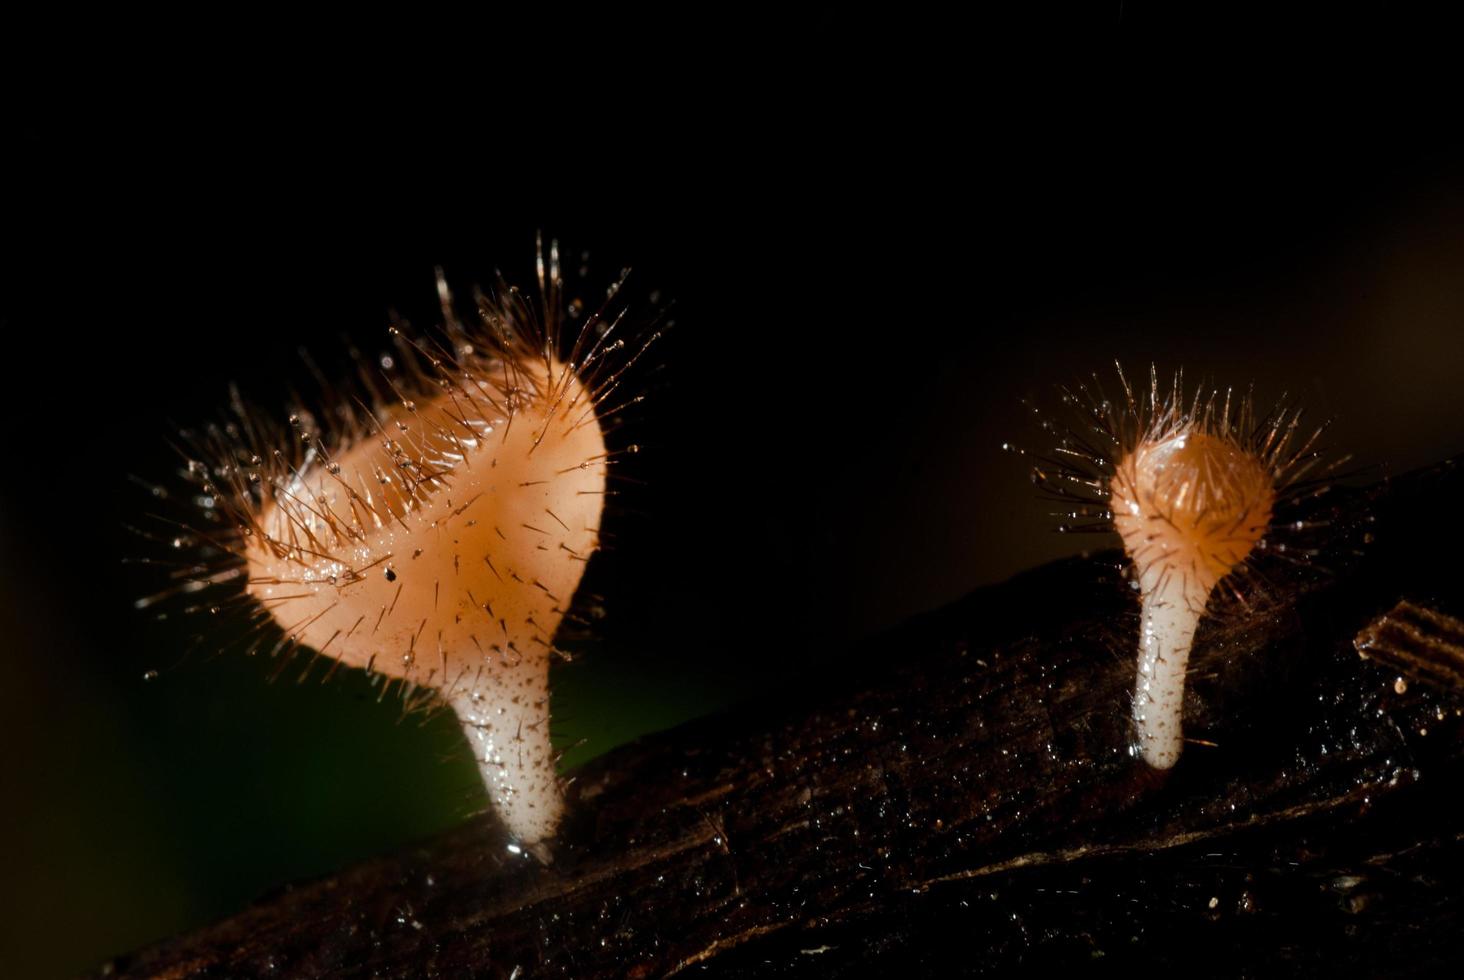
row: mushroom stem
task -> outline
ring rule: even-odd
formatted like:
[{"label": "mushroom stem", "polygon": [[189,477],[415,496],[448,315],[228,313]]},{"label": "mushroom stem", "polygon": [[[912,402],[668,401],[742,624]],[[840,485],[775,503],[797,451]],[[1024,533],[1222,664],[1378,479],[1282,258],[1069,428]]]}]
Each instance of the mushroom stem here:
[{"label": "mushroom stem", "polygon": [[1179,575],[1169,574],[1143,592],[1139,661],[1133,707],[1138,749],[1142,759],[1157,770],[1174,767],[1182,751],[1182,713],[1186,668],[1196,629],[1208,598],[1193,581]]},{"label": "mushroom stem", "polygon": [[540,659],[482,678],[473,688],[443,692],[459,718],[472,749],[488,796],[516,845],[539,856],[552,838],[564,811],[563,792],[556,773],[555,758],[550,736],[548,678],[547,664]]}]

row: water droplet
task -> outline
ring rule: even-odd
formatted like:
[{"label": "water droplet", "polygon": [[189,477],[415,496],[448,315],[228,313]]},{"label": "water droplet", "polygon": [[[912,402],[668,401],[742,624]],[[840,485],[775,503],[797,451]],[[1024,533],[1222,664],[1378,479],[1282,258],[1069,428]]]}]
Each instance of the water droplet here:
[{"label": "water droplet", "polygon": [[156,680],[160,675],[158,670],[154,669],[149,669],[144,672],[141,679],[146,682],[150,682]]}]

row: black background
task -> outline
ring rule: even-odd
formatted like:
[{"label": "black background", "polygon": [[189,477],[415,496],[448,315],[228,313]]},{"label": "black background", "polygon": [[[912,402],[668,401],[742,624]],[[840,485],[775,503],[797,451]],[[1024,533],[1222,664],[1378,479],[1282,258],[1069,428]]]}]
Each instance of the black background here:
[{"label": "black background", "polygon": [[579,761],[628,737],[764,692],[795,672],[830,668],[847,642],[1078,546],[1056,534],[1006,442],[1041,447],[1020,400],[1119,359],[1134,373],[1158,366],[1304,400],[1360,462],[1394,473],[1464,449],[1464,168],[1448,64],[1366,22],[1344,39],[1230,9],[1161,23],[1144,4],[957,23],[925,14],[777,13],[741,7],[686,14],[467,20],[106,24],[83,46],[14,24],[6,45],[47,44],[8,84],[0,312],[9,392],[0,509],[6,812],[5,975],[57,975],[228,912],[274,884],[327,870],[452,824],[482,804],[451,724],[417,724],[351,677],[327,686],[266,683],[267,664],[182,651],[193,628],[131,609],[149,582],[121,562],[141,547],[126,531],[149,506],[129,477],[172,479],[171,429],[217,416],[232,380],[267,407],[312,384],[297,349],[338,365],[343,334],[367,350],[383,345],[391,310],[425,326],[436,320],[435,265],[463,292],[498,269],[528,284],[536,231],[590,254],[591,283],[632,266],[632,296],[670,298],[675,327],[655,349],[634,490],[615,517],[616,544],[590,572],[607,613],[581,662],[557,674],[556,718]]}]

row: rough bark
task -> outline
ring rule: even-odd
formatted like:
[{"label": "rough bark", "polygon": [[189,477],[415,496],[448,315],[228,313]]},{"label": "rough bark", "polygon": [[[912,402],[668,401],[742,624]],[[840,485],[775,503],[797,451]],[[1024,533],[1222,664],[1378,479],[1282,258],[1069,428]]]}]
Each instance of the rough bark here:
[{"label": "rough bark", "polygon": [[1464,465],[1453,462],[1336,498],[1331,572],[1273,586],[1264,604],[1201,624],[1186,700],[1186,755],[1167,777],[1150,771],[1129,754],[1136,604],[1107,554],[1048,566],[918,619],[835,661],[826,661],[775,699],[642,740],[595,761],[572,784],[570,818],[551,867],[512,854],[488,815],[413,849],[282,891],[226,921],[107,965],[106,974],[133,977],[496,977],[952,975],[1079,967],[1102,971],[1171,965],[1195,977],[1293,972],[1380,976],[1456,973],[1464,959],[1464,819],[1454,801],[1464,767],[1461,671],[1464,537],[1453,514],[1464,498]]}]

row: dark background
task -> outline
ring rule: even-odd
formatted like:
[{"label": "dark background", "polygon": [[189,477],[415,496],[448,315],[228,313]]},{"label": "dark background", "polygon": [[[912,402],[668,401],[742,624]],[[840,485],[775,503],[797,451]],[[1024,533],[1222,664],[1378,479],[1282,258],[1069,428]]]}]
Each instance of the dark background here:
[{"label": "dark background", "polygon": [[150,507],[130,477],[172,480],[171,429],[218,416],[232,380],[264,407],[312,385],[297,348],[337,366],[344,334],[367,351],[384,345],[391,310],[425,327],[438,318],[431,270],[440,263],[461,293],[499,269],[527,285],[537,229],[590,256],[591,283],[631,265],[636,302],[659,289],[677,325],[655,349],[635,473],[646,481],[610,519],[617,543],[590,571],[606,612],[577,664],[557,672],[555,715],[575,763],[634,736],[767,692],[797,673],[829,669],[849,641],[1077,547],[1056,534],[1006,442],[1042,446],[1020,402],[1090,370],[1177,368],[1274,399],[1287,391],[1335,422],[1330,442],[1386,474],[1464,450],[1464,165],[1448,68],[1364,24],[1347,46],[1311,31],[1279,41],[1240,13],[1157,24],[1145,5],[1113,5],[1049,25],[818,12],[701,11],[696,22],[613,16],[508,23],[125,25],[144,37],[183,29],[188,43],[106,38],[29,63],[7,90],[0,316],[9,391],[0,504],[0,627],[6,887],[0,902],[0,974],[56,976],[227,913],[279,883],[322,873],[451,825],[483,804],[451,720],[406,718],[357,679],[266,683],[270,664],[185,650],[195,624],[156,622],[131,607],[151,582],[122,560],[148,550],[126,532]]}]

